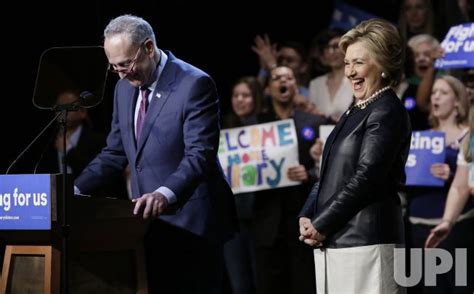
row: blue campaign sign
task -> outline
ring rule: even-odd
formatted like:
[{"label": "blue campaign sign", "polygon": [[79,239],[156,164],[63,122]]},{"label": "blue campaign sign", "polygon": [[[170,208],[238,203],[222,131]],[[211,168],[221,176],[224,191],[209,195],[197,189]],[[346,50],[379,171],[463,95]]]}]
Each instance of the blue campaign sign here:
[{"label": "blue campaign sign", "polygon": [[51,175],[47,174],[39,174],[31,175],[0,175],[0,230],[51,230],[51,202],[52,196]]},{"label": "blue campaign sign", "polygon": [[351,5],[349,5],[342,1],[336,1],[331,21],[330,27],[335,28],[340,28],[346,30],[346,31],[351,29],[361,22],[361,21],[373,18],[376,18],[376,16],[365,11],[355,7]]},{"label": "blue campaign sign", "polygon": [[444,186],[444,180],[435,177],[430,173],[431,165],[435,163],[445,163],[445,132],[427,131],[412,132],[411,147],[405,169],[407,178],[406,183],[407,186]]},{"label": "blue campaign sign", "polygon": [[455,68],[470,68],[474,67],[474,23],[472,22],[451,27],[441,45],[445,52],[445,56],[443,58],[436,60],[435,67],[440,69]]}]

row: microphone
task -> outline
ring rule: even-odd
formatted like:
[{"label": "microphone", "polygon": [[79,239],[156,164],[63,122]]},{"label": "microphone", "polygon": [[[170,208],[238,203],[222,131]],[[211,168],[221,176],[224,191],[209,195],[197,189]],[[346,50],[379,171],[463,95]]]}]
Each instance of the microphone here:
[{"label": "microphone", "polygon": [[285,86],[281,86],[279,90],[281,94],[283,94],[287,92],[288,90],[289,89]]},{"label": "microphone", "polygon": [[54,121],[55,122],[61,114],[63,113],[59,112],[54,117],[40,132],[29,144],[15,159],[9,166],[7,170],[6,169],[6,174],[9,174],[10,169],[14,166],[17,161],[24,155],[26,151],[28,151],[31,147],[42,135],[51,125]]},{"label": "microphone", "polygon": [[70,103],[53,105],[52,110],[56,112],[67,111],[76,111],[80,108],[87,108],[87,103],[94,101],[95,97],[95,95],[89,91],[84,91],[80,93],[78,98],[72,102]]},{"label": "microphone", "polygon": [[94,103],[95,100],[96,102],[96,98],[95,95],[91,92],[86,90],[82,92],[81,92],[78,99],[77,103],[80,107],[87,108],[92,107]]},{"label": "microphone", "polygon": [[84,102],[93,101],[95,97],[95,95],[89,91],[84,91],[82,92],[81,92],[79,96],[80,100],[82,100],[82,102]]}]

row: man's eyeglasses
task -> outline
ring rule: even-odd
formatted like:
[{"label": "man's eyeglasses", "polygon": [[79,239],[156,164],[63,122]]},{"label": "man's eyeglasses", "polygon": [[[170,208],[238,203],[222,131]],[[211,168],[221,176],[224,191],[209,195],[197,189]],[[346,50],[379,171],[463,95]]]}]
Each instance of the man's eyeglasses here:
[{"label": "man's eyeglasses", "polygon": [[133,59],[129,61],[117,64],[109,64],[108,70],[115,73],[129,74],[133,72],[133,69],[137,62],[140,55],[141,47],[145,44],[146,40],[139,46],[139,47]]}]

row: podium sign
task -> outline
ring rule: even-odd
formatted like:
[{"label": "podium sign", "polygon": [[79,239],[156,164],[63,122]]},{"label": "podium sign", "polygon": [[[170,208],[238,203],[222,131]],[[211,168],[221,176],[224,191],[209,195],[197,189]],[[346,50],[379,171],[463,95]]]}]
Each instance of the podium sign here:
[{"label": "podium sign", "polygon": [[24,174],[20,175],[4,175],[0,176],[0,230],[50,230],[52,221],[51,216],[51,205],[52,193],[54,193],[54,176],[47,174]]}]

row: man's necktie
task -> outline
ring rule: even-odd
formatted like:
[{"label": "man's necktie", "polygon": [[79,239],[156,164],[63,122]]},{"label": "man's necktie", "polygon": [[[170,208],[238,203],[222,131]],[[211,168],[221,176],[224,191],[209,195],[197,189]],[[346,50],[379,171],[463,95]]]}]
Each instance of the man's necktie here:
[{"label": "man's necktie", "polygon": [[148,97],[151,91],[147,88],[143,88],[145,89],[140,89],[142,97],[137,117],[136,126],[136,138],[137,142],[138,142],[145,117],[146,112],[148,107]]}]

